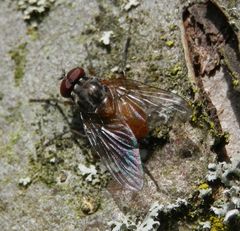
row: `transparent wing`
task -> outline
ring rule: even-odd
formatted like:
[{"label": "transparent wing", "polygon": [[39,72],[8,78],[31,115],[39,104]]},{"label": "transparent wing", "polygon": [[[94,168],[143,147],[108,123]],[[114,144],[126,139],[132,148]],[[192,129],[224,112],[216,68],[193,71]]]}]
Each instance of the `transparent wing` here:
[{"label": "transparent wing", "polygon": [[125,187],[135,191],[141,189],[143,185],[143,171],[139,152],[138,143],[134,135],[129,127],[125,122],[118,119],[114,119],[105,121],[104,122],[96,116],[89,116],[86,114],[81,114],[85,130],[91,144],[95,150],[99,155],[101,159],[115,179],[121,184]]},{"label": "transparent wing", "polygon": [[174,114],[181,118],[179,119],[185,120],[189,118],[190,113],[190,109],[188,103],[182,98],[178,95],[168,91],[146,85],[140,82],[127,79],[114,79],[108,81],[109,88],[116,92],[115,94],[121,104],[138,105],[132,108],[138,108],[145,112],[148,118],[150,119],[153,117],[157,117],[162,120],[167,121],[170,116]]}]

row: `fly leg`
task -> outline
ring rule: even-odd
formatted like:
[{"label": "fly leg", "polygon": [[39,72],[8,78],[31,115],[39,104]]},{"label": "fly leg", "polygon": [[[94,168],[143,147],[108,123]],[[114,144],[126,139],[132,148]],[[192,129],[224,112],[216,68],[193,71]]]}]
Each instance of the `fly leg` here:
[{"label": "fly leg", "polygon": [[155,186],[157,191],[160,192],[160,188],[157,182],[154,178],[153,176],[145,164],[143,164],[143,167],[144,171],[149,177],[153,182]]},{"label": "fly leg", "polygon": [[[148,159],[150,154],[149,152],[150,151],[145,148],[141,148],[141,143],[143,142],[140,142],[140,146],[139,151],[140,149],[140,154],[142,162],[143,169],[144,171],[149,177],[153,182],[156,187],[156,188],[159,193],[160,189],[160,188],[157,182],[154,178],[153,176],[147,167],[145,163]],[[142,146],[144,146],[143,143]]]},{"label": "fly leg", "polygon": [[[42,103],[56,108],[62,116],[66,124],[68,125],[69,129],[69,130],[62,133],[58,135],[52,139],[48,141],[44,144],[45,147],[49,146],[55,139],[62,137],[66,134],[70,132],[77,135],[79,137],[86,138],[86,135],[82,132],[83,130],[82,126],[76,126],[75,127],[76,123],[74,124],[75,121],[77,121],[77,119],[74,120],[74,115],[71,123],[68,119],[68,118],[64,112],[64,111],[60,105],[68,105],[72,106],[75,105],[73,101],[62,101],[55,98],[49,98],[45,99],[29,99],[29,102],[32,103]],[[80,145],[75,135],[73,135],[73,139],[76,144],[80,147]],[[78,128],[80,127],[80,129]],[[79,113],[78,114],[79,116]]]},{"label": "fly leg", "polygon": [[125,76],[126,68],[127,64],[128,52],[128,50],[130,46],[131,37],[128,36],[125,42],[123,51],[121,64],[118,72],[123,75],[124,78]]},{"label": "fly leg", "polygon": [[157,181],[155,179],[151,173],[151,171],[147,168],[146,163],[151,157],[152,153],[153,153],[153,149],[152,148],[150,149],[147,147],[151,147],[153,146],[149,140],[149,139],[144,138],[146,139],[138,140],[139,144],[140,148],[139,146],[140,154],[141,158],[144,172],[147,174],[154,184],[158,192],[163,191],[163,189],[160,189],[160,188]]},{"label": "fly leg", "polygon": [[52,106],[56,108],[57,108],[57,109],[63,117],[64,121],[70,126],[70,121],[69,123],[68,119],[60,105],[60,104],[67,105],[74,105],[74,103],[70,101],[64,101],[64,102],[54,98],[49,98],[47,99],[29,99],[29,102],[32,103],[44,103],[50,106]]}]

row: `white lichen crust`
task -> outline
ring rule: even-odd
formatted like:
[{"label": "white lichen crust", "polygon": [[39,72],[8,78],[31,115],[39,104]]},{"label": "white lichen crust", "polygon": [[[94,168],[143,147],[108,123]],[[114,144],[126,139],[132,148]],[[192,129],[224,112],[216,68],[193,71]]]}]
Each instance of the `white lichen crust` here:
[{"label": "white lichen crust", "polygon": [[56,1],[54,0],[18,0],[18,8],[22,11],[23,15],[23,19],[26,21],[31,22],[32,27],[33,26],[37,26],[38,23],[36,18],[35,17],[42,15],[48,11],[53,3]]},{"label": "white lichen crust", "polygon": [[116,221],[112,221],[108,222],[108,225],[112,228],[111,230],[113,231],[128,230],[144,231],[153,231],[158,230],[158,229],[161,225],[161,221],[159,221],[158,216],[161,213],[168,214],[179,209],[183,206],[185,206],[184,207],[188,205],[188,202],[184,199],[178,198],[175,203],[166,205],[159,204],[158,202],[154,202],[150,208],[146,216],[141,220],[137,219],[138,218],[133,216],[127,215],[122,217],[120,220]]},{"label": "white lichen crust", "polygon": [[231,159],[231,163],[222,162],[217,164],[213,164],[209,165],[209,172],[207,176],[208,181],[212,181],[221,180],[221,182],[225,185],[226,189],[221,194],[219,199],[214,202],[213,206],[211,206],[211,210],[218,216],[224,218],[224,223],[228,223],[233,219],[238,217],[240,210],[240,184],[239,180],[240,174],[240,160],[238,159]]}]

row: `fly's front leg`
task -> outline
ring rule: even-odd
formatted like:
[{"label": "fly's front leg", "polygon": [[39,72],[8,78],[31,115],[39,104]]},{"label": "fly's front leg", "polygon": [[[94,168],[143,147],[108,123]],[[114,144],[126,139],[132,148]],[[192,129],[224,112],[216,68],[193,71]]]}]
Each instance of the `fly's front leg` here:
[{"label": "fly's front leg", "polygon": [[128,50],[130,46],[131,37],[128,36],[124,45],[124,49],[123,51],[121,65],[119,69],[119,73],[122,74],[122,78],[123,77],[127,76],[125,75],[127,67],[127,66]]}]

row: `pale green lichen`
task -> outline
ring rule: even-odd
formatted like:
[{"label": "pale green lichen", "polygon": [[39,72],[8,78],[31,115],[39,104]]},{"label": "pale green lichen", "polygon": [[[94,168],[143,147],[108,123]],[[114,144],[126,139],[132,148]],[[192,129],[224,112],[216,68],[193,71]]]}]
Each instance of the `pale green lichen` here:
[{"label": "pale green lichen", "polygon": [[[18,155],[16,155],[15,150],[15,146],[19,140],[21,136],[19,131],[17,131],[9,134],[9,139],[8,143],[2,143],[4,142],[0,141],[0,158],[6,158],[8,163],[11,164],[12,164],[19,161],[20,160]],[[0,138],[3,134],[1,136],[2,131],[0,129]]]},{"label": "pale green lichen", "polygon": [[107,46],[110,45],[110,40],[113,35],[114,37],[114,35],[113,31],[104,31],[99,41],[103,43],[103,45]]},{"label": "pale green lichen", "polygon": [[240,211],[240,188],[239,184],[240,172],[240,159],[231,159],[230,163],[223,162],[216,164],[209,164],[209,172],[207,176],[207,179],[212,182],[220,179],[222,183],[227,188],[221,193],[223,194],[218,195],[218,200],[215,200],[211,208],[211,209],[218,218],[217,223],[223,225],[222,223],[228,224],[235,220],[235,223],[239,224],[238,218]]},{"label": "pale green lichen", "polygon": [[30,177],[26,177],[24,178],[20,178],[19,181],[19,185],[25,187],[26,187],[31,184],[32,181]]},{"label": "pale green lichen", "polygon": [[112,221],[108,222],[108,224],[111,228],[112,231],[131,230],[139,230],[152,231],[157,230],[160,225],[160,222],[156,220],[159,213],[165,207],[157,202],[155,202],[151,207],[149,210],[149,211],[145,217],[142,221],[140,221],[135,217],[128,215],[124,216],[118,221]]},{"label": "pale green lichen", "polygon": [[199,194],[199,198],[205,199],[207,197],[211,196],[212,192],[212,188],[210,187],[209,186],[207,183],[203,183],[199,185],[198,188]]},{"label": "pale green lichen", "polygon": [[125,6],[124,4],[123,8],[126,12],[127,11],[128,11],[138,6],[140,3],[138,0],[128,0],[126,4],[125,2]]},{"label": "pale green lichen", "polygon": [[210,231],[211,227],[211,222],[209,221],[202,221],[204,222],[199,222],[199,225],[197,229],[199,230]]},{"label": "pale green lichen", "polygon": [[37,29],[33,27],[29,27],[27,31],[27,35],[29,35],[30,39],[33,41],[37,40],[39,37],[39,33]]},{"label": "pale green lichen", "polygon": [[78,163],[78,169],[82,177],[84,182],[93,185],[91,186],[102,185],[100,184],[107,181],[107,170],[104,165],[103,165],[99,163],[95,163],[95,165],[90,164],[89,166],[84,165],[80,163],[79,165]]},{"label": "pale green lichen", "polygon": [[[210,164],[208,168],[209,168],[207,179],[209,182],[214,181],[218,179],[220,179],[223,184],[227,186],[234,186],[236,183],[235,179],[236,178],[240,178],[240,167],[239,169],[240,161],[237,159],[231,159],[231,161],[230,163],[222,162],[219,163],[214,165],[215,164]],[[230,177],[232,176],[234,176],[236,177],[234,178]]]}]

